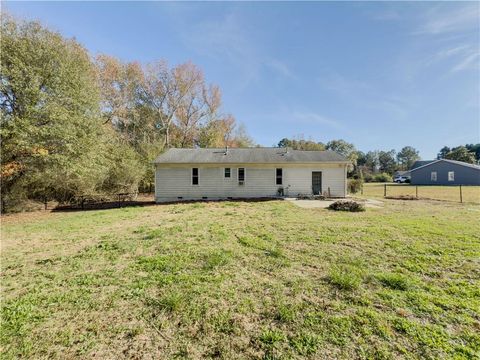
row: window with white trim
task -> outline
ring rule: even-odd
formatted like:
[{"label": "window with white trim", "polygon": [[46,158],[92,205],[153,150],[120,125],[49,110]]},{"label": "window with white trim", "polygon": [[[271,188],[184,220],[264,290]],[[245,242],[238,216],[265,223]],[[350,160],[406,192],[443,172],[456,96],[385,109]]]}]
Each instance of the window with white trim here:
[{"label": "window with white trim", "polygon": [[448,181],[453,181],[455,180],[454,176],[454,174],[455,176],[454,171],[449,171],[448,174]]},{"label": "window with white trim", "polygon": [[281,168],[276,168],[276,185],[282,185],[283,183],[283,169]]},{"label": "window with white trim", "polygon": [[231,176],[231,168],[224,168],[224,178],[230,178]]},{"label": "window with white trim", "polygon": [[192,168],[192,185],[199,185],[199,169],[197,168]]},{"label": "window with white trim", "polygon": [[245,181],[245,168],[238,168],[238,184],[240,185],[244,185]]},{"label": "window with white trim", "polygon": [[437,181],[437,172],[431,172],[431,181]]}]

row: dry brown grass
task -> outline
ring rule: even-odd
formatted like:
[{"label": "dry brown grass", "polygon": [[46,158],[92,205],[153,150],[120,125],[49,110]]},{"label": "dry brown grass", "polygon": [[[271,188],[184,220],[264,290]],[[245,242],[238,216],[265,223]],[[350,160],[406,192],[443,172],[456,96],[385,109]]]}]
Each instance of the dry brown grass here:
[{"label": "dry brown grass", "polygon": [[[418,197],[422,199],[426,199],[456,202],[460,202],[460,190],[459,186],[418,186]],[[387,184],[387,196],[395,197],[408,196],[415,197],[417,194],[415,185],[403,184]],[[468,203],[475,203],[480,204],[480,186],[462,186],[462,192],[463,202]],[[384,196],[384,183],[365,183],[363,190],[363,197],[374,197],[378,198]]]}]

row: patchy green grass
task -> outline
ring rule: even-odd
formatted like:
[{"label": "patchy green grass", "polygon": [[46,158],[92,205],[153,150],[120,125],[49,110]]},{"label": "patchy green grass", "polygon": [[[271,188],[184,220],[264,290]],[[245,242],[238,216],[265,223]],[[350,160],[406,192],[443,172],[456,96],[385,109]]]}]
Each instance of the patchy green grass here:
[{"label": "patchy green grass", "polygon": [[439,202],[390,200],[382,208],[368,209],[363,213],[339,213],[321,209],[301,209],[288,202],[232,202],[179,204],[82,212],[17,215],[2,218],[2,306],[1,357],[5,359],[29,358],[156,358],[293,359],[297,358],[384,359],[414,358],[441,359],[472,359],[480,357],[480,241],[479,228],[480,206]]},{"label": "patchy green grass", "polygon": [[333,266],[330,270],[328,275],[328,279],[329,283],[337,287],[342,290],[352,290],[356,289],[361,285],[362,281],[362,277],[359,270],[352,267],[343,267]]}]

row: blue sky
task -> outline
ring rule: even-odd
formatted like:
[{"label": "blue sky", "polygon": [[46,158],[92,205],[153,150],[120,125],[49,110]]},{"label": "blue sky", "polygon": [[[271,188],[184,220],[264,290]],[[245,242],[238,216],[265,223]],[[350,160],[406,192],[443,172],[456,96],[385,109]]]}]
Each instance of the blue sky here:
[{"label": "blue sky", "polygon": [[167,2],[3,2],[3,9],[19,17],[40,20],[49,27],[81,42],[92,54],[105,53],[116,56],[126,61],[135,60],[146,62],[164,58],[172,65],[190,60],[202,68],[208,81],[219,85],[223,91],[224,110],[233,114],[260,145],[271,146],[284,137],[300,136],[323,142],[336,138],[342,138],[355,144],[360,150],[397,149],[409,144],[419,149],[423,158],[432,158],[443,145],[452,146],[480,141],[480,48],[479,2],[265,2],[261,3],[241,2],[178,3]]}]

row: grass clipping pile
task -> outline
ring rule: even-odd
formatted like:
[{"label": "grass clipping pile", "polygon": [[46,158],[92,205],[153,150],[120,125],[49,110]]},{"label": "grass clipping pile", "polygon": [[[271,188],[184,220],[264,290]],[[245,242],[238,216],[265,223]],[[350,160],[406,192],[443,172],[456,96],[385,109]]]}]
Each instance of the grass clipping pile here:
[{"label": "grass clipping pile", "polygon": [[361,212],[365,211],[365,206],[362,204],[355,201],[337,201],[329,205],[328,209],[336,211]]}]

